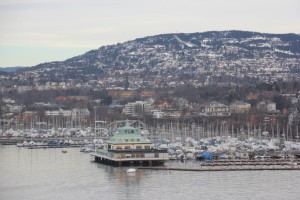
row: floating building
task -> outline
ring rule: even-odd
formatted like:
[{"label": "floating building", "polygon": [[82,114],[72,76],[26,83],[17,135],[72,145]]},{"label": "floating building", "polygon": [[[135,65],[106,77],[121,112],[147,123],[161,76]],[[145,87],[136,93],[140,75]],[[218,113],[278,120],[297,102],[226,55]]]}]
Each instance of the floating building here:
[{"label": "floating building", "polygon": [[109,138],[102,149],[97,149],[96,152],[91,154],[95,159],[95,161],[105,164],[116,166],[129,166],[133,165],[136,166],[152,166],[163,165],[164,161],[168,160],[168,154],[167,150],[158,149],[154,148],[154,144],[149,141],[141,132],[139,128],[136,128],[130,125],[128,120],[124,127],[117,128],[113,136]]}]

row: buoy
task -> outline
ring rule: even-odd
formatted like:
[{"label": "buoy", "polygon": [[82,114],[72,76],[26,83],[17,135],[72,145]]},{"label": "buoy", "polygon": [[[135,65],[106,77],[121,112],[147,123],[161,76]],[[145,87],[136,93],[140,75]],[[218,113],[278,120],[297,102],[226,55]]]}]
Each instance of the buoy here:
[{"label": "buoy", "polygon": [[67,151],[64,147],[62,150],[62,153],[67,153]]}]

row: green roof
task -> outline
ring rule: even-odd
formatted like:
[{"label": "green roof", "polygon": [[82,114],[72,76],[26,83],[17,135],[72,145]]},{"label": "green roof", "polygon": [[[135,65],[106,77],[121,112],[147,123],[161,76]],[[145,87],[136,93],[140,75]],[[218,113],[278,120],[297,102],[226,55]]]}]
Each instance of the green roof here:
[{"label": "green roof", "polygon": [[128,121],[127,120],[125,126],[117,129],[117,134],[111,137],[110,138],[107,142],[109,144],[129,144],[136,143],[151,144],[147,138],[142,135],[141,134],[138,128],[135,128],[129,125]]},{"label": "green roof", "polygon": [[118,133],[110,138],[107,142],[109,144],[118,144],[122,143],[126,144],[126,143],[130,144],[135,143],[147,143],[151,144],[145,137],[139,134],[130,134]]}]

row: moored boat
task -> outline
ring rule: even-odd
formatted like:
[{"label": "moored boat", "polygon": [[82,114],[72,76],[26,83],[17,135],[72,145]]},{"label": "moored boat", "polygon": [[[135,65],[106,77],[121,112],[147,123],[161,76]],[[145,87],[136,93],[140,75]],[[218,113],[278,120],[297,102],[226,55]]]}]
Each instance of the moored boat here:
[{"label": "moored boat", "polygon": [[132,173],[136,172],[136,169],[132,168],[128,168],[130,169],[127,169],[127,173]]},{"label": "moored boat", "polygon": [[92,150],[86,147],[85,147],[81,149],[80,148],[80,152],[88,153],[92,152]]}]

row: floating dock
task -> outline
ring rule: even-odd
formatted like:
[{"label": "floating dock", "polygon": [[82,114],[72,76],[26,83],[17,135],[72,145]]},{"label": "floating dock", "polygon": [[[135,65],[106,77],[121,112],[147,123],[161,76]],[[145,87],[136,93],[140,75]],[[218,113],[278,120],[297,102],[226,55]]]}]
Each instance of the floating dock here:
[{"label": "floating dock", "polygon": [[283,159],[281,160],[222,160],[199,163],[200,164],[189,168],[187,167],[138,167],[138,169],[153,170],[162,170],[183,171],[204,171],[202,172],[209,171],[250,171],[273,170],[300,170],[300,160],[296,159],[288,160],[290,159]]},{"label": "floating dock", "polygon": [[3,145],[15,145],[19,143],[23,143],[24,141],[43,142],[48,143],[52,141],[58,141],[71,140],[75,142],[80,142],[83,144],[84,144],[84,140],[91,141],[95,140],[94,139],[94,137],[56,137],[40,138],[22,137],[0,137],[0,144]]},{"label": "floating dock", "polygon": [[257,167],[251,168],[245,167],[237,168],[239,167],[227,168],[229,167],[220,168],[214,167],[216,168],[211,167],[207,168],[181,168],[163,167],[138,167],[138,169],[142,169],[147,170],[145,169],[152,170],[160,170],[185,171],[201,171],[205,172],[212,171],[253,171],[272,170],[300,170],[300,167],[277,167],[273,166],[275,167]]},{"label": "floating dock", "polygon": [[58,146],[54,145],[30,145],[32,146],[28,145],[30,146],[23,146],[26,147],[29,149],[41,149],[56,148],[76,148],[83,147],[86,145],[60,145],[62,146],[56,145]]}]

